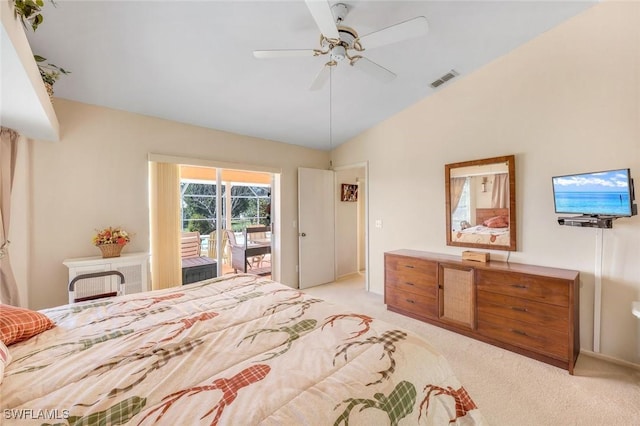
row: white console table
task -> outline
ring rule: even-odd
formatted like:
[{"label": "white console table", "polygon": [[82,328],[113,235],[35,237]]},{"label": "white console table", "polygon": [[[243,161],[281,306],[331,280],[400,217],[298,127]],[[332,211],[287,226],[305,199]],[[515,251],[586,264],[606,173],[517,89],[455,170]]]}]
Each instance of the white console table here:
[{"label": "white console table", "polygon": [[[149,290],[148,275],[148,265],[149,253],[123,253],[120,257],[106,258],[99,256],[65,259],[62,263],[69,268],[69,282],[78,275],[89,273],[107,271],[119,271],[125,276],[125,294],[135,293]],[[84,283],[80,291],[76,290],[76,297],[85,297],[107,292],[112,291],[117,291],[119,279],[115,276],[108,277],[92,278]]]}]

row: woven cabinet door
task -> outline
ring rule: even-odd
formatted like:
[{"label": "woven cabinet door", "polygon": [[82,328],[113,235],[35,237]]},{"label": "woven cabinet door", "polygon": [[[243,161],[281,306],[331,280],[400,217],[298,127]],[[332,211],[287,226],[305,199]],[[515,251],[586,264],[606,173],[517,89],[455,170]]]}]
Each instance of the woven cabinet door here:
[{"label": "woven cabinet door", "polygon": [[438,290],[439,308],[439,317],[442,321],[446,321],[472,330],[476,329],[474,269],[440,264],[439,267],[439,286]]}]

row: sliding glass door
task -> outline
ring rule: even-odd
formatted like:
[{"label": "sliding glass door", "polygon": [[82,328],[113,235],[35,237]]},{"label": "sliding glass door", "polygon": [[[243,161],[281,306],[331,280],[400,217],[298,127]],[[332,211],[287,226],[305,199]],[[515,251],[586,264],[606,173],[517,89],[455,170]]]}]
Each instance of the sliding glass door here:
[{"label": "sliding glass door", "polygon": [[[253,172],[181,165],[180,169],[181,225],[183,232],[198,232],[201,239],[201,254],[217,259],[218,275],[235,271],[232,265],[232,244],[244,244],[243,240],[246,227],[271,225],[272,175],[269,173]],[[226,232],[231,231],[233,235]]]}]

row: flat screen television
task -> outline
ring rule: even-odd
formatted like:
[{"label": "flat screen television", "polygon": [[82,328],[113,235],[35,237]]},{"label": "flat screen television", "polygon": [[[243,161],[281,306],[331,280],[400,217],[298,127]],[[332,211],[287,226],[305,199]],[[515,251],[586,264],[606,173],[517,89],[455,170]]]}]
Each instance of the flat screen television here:
[{"label": "flat screen television", "polygon": [[637,214],[637,208],[633,205],[634,197],[633,179],[630,174],[630,169],[619,169],[606,171],[558,176],[552,178],[554,203],[556,214],[578,214],[592,216],[603,216],[628,217]]}]

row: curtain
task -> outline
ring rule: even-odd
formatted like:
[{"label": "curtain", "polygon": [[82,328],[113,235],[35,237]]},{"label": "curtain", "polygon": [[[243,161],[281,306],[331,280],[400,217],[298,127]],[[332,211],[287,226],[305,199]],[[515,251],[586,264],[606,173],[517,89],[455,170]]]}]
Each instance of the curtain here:
[{"label": "curtain", "polygon": [[492,191],[492,208],[509,208],[509,177],[508,173],[501,173],[494,175],[494,179]]},{"label": "curtain", "polygon": [[463,190],[467,177],[454,177],[450,179],[450,185],[451,207],[451,214],[453,214],[457,208],[461,198]]},{"label": "curtain", "polygon": [[182,281],[180,248],[181,226],[180,209],[181,203],[179,165],[167,163],[150,162],[150,199],[151,277],[153,290],[162,289],[181,285]]},{"label": "curtain", "polygon": [[17,153],[17,143],[19,136],[17,132],[13,130],[2,127],[0,129],[0,302],[16,306],[19,306],[19,295],[17,285],[10,262],[9,245],[10,243],[8,239],[9,234],[11,199],[11,194],[14,176]]}]

